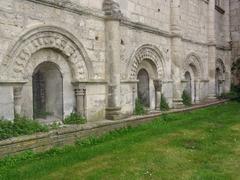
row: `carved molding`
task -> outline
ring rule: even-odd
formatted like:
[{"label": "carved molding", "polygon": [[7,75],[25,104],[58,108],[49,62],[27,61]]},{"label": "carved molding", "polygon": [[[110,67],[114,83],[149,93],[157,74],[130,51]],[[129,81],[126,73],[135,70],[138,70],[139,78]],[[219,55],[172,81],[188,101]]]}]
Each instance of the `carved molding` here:
[{"label": "carved molding", "polygon": [[194,53],[190,53],[187,57],[183,65],[183,78],[186,71],[187,72],[191,67],[196,77],[201,78],[203,78],[204,71],[202,63],[200,57]]},{"label": "carved molding", "polygon": [[163,56],[159,49],[155,46],[146,44],[148,45],[144,45],[137,49],[130,60],[130,63],[129,68],[130,66],[129,74],[129,78],[130,80],[134,80],[137,79],[138,68],[142,61],[145,60],[151,60],[156,67],[158,77],[156,78],[163,79],[165,76],[165,64]]},{"label": "carved molding", "polygon": [[31,56],[36,52],[42,49],[48,48],[57,50],[61,52],[65,56],[68,63],[73,73],[73,80],[76,81],[85,80],[90,78],[92,74],[87,74],[92,72],[92,65],[83,47],[76,39],[76,38],[66,31],[62,29],[55,27],[45,26],[47,27],[40,27],[32,30],[23,35],[14,46],[10,51],[7,56],[3,62],[3,66],[5,67],[5,72],[9,79],[22,80],[24,79],[24,73],[26,65],[31,61]]}]

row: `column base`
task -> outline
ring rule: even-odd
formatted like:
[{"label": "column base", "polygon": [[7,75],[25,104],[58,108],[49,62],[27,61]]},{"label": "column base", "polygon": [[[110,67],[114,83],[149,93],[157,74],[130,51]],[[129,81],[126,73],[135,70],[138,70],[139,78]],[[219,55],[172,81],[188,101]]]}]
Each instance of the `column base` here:
[{"label": "column base", "polygon": [[182,99],[174,99],[173,102],[173,108],[176,109],[180,109],[185,107],[183,103]]},{"label": "column base", "polygon": [[121,111],[121,107],[107,107],[106,110],[106,119],[109,120],[118,120],[122,118]]},{"label": "column base", "polygon": [[217,99],[216,94],[209,94],[208,96],[208,100],[213,100]]},{"label": "column base", "polygon": [[202,102],[200,100],[196,100],[195,103],[196,104],[200,104]]}]

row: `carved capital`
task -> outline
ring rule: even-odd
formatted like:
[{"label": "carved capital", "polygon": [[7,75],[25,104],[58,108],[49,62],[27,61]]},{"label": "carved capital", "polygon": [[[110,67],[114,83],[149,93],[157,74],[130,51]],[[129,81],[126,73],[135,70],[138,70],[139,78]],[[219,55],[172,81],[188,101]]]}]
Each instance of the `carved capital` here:
[{"label": "carved capital", "polygon": [[82,88],[83,89],[78,88],[80,89],[75,89],[74,91],[76,96],[85,96],[86,94],[86,89]]},{"label": "carved capital", "polygon": [[120,7],[117,1],[116,3],[116,0],[105,0],[103,4],[103,10],[105,13],[105,15],[111,18],[116,19],[121,19],[123,15],[122,14],[120,10]]},{"label": "carved capital", "polygon": [[22,88],[24,87],[21,86],[17,86],[19,87],[14,87],[14,99],[16,103],[16,99],[18,101],[20,98],[21,100],[22,94]]},{"label": "carved capital", "polygon": [[161,92],[162,88],[162,81],[157,79],[158,80],[154,80],[154,84],[155,90]]}]

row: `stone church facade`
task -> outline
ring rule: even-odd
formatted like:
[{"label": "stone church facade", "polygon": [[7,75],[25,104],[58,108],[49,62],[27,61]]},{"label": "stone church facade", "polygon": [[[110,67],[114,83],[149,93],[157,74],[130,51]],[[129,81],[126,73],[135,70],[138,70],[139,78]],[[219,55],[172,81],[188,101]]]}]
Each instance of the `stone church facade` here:
[{"label": "stone church facade", "polygon": [[148,1],[142,0],[8,0],[0,2],[0,117],[7,119],[13,119],[16,114],[33,118],[39,118],[42,113],[48,113],[48,118],[62,119],[72,112],[76,112],[85,116],[88,121],[96,121],[104,119],[116,120],[133,114],[136,99],[139,98],[150,111],[160,110],[160,102],[162,93],[172,108],[182,107],[182,94],[185,89],[192,98],[194,104],[214,98],[222,93],[230,90],[231,77],[230,18],[230,5],[228,0],[154,0]]},{"label": "stone church facade", "polygon": [[[240,62],[240,1],[238,0],[230,0],[230,28],[231,32],[232,46],[232,58],[233,62]],[[235,79],[234,83],[239,83],[239,80],[238,80],[234,78]],[[237,78],[239,79],[239,77]]]}]

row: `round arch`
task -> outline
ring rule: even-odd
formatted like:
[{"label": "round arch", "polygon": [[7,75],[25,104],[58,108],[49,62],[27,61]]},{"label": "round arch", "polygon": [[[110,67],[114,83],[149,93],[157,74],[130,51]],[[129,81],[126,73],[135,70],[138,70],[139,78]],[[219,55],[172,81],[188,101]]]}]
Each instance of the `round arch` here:
[{"label": "round arch", "polygon": [[8,79],[12,79],[17,81],[20,80],[24,80],[24,70],[27,64],[31,63],[30,60],[32,55],[38,51],[42,49],[54,49],[58,51],[65,56],[73,74],[73,81],[78,81],[90,79],[92,76],[92,65],[88,56],[82,44],[78,41],[76,37],[69,32],[61,28],[53,26],[41,26],[24,33],[9,51],[6,57],[3,62],[4,72],[8,77]]},{"label": "round arch", "polygon": [[165,65],[164,58],[160,50],[156,46],[148,44],[145,44],[138,48],[133,54],[128,65],[129,68],[127,73],[125,74],[128,74],[129,79],[137,79],[137,75],[139,66],[144,60],[148,60],[149,61],[156,67],[157,73],[157,78],[159,79],[163,79],[165,76],[165,69],[166,71]]},{"label": "round arch", "polygon": [[187,57],[183,65],[183,78],[185,73],[185,72],[189,70],[190,67],[193,71],[194,72],[194,76],[199,79],[203,76],[204,72],[204,70],[200,57],[196,54],[194,53],[190,53]]},{"label": "round arch", "polygon": [[200,58],[197,54],[193,53],[190,53],[186,58],[183,64],[182,76],[184,80],[185,78],[186,80],[185,76],[186,72],[189,72],[191,76],[190,83],[188,80],[186,86],[189,82],[190,86],[189,87],[185,86],[185,91],[187,87],[192,99],[192,103],[199,103],[200,101],[200,96],[201,92],[200,83],[201,78],[203,78],[204,73],[204,69]]}]

